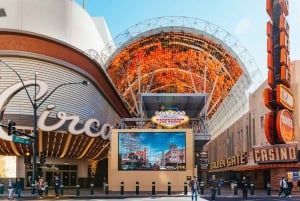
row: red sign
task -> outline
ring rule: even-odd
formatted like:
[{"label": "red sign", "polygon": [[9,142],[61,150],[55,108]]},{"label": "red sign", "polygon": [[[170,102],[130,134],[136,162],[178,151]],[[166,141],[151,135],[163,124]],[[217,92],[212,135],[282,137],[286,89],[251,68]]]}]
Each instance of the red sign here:
[{"label": "red sign", "polygon": [[294,134],[294,128],[293,119],[290,112],[288,110],[284,109],[277,113],[276,120],[276,128],[278,135],[279,140],[285,143],[289,143],[294,142],[295,135]]}]

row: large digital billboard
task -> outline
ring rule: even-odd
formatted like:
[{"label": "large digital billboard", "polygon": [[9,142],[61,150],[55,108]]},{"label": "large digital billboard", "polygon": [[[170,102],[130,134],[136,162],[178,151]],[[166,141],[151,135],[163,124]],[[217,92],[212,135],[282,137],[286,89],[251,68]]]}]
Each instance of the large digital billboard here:
[{"label": "large digital billboard", "polygon": [[186,132],[118,132],[118,169],[130,171],[131,170],[138,170],[161,171],[165,171],[186,170]]}]

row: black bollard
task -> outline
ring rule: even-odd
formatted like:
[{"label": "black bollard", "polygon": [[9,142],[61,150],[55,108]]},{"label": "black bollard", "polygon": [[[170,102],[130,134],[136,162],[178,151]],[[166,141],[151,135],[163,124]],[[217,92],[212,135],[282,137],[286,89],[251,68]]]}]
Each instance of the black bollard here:
[{"label": "black bollard", "polygon": [[93,195],[94,195],[94,184],[92,182],[90,185],[90,194]]},{"label": "black bollard", "polygon": [[124,182],[122,180],[120,183],[120,194],[123,195],[124,193]]},{"label": "black bollard", "polygon": [[61,184],[60,187],[60,195],[64,195],[64,185]]},{"label": "black bollard", "polygon": [[48,185],[49,184],[45,183],[45,192],[44,193],[46,197],[48,194]]},{"label": "black bollard", "polygon": [[2,183],[0,183],[0,194],[3,194],[4,192],[4,184]]},{"label": "black bollard", "polygon": [[254,183],[252,181],[250,184],[250,195],[254,195]]},{"label": "black bollard", "polygon": [[187,195],[187,182],[184,182],[184,195]]},{"label": "black bollard", "polygon": [[269,182],[267,184],[267,195],[271,195],[271,186]]},{"label": "black bollard", "polygon": [[168,182],[168,195],[171,195],[171,182]]},{"label": "black bollard", "polygon": [[35,190],[36,186],[36,183],[32,183],[31,188],[31,194],[35,194],[36,192],[36,188]]},{"label": "black bollard", "polygon": [[155,181],[152,181],[152,195],[155,195]]},{"label": "black bollard", "polygon": [[79,196],[80,194],[80,185],[78,183],[76,186],[76,195]]},{"label": "black bollard", "polygon": [[109,193],[109,187],[108,183],[105,183],[105,194],[108,195]]},{"label": "black bollard", "polygon": [[238,190],[237,182],[234,182],[234,195],[237,195],[238,194],[237,190]]},{"label": "black bollard", "polygon": [[220,183],[219,186],[217,190],[217,194],[220,195],[221,195],[221,191],[222,185]]},{"label": "black bollard", "polygon": [[204,195],[204,182],[202,180],[200,183],[200,194],[203,195]]},{"label": "black bollard", "polygon": [[136,195],[139,195],[139,183],[140,182],[136,181]]}]

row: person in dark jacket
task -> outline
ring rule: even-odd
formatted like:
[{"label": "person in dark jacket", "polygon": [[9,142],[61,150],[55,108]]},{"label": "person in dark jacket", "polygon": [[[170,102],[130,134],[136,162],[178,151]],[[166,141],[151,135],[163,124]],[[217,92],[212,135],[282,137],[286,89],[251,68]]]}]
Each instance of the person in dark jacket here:
[{"label": "person in dark jacket", "polygon": [[18,200],[19,199],[21,199],[21,193],[23,189],[23,183],[20,178],[17,178],[15,185],[16,192]]},{"label": "person in dark jacket", "polygon": [[288,179],[288,180],[287,184],[288,188],[287,192],[288,190],[287,194],[287,197],[291,197],[292,190],[293,188],[293,183],[292,179]]},{"label": "person in dark jacket", "polygon": [[245,176],[242,178],[241,185],[241,186],[243,197],[243,199],[246,200],[248,196],[249,181],[247,180]]},{"label": "person in dark jacket", "polygon": [[55,176],[54,183],[55,195],[56,199],[59,199],[60,189],[61,182],[58,176]]},{"label": "person in dark jacket", "polygon": [[191,188],[191,192],[192,200],[196,199],[194,200],[197,201],[199,187],[199,183],[196,176],[194,176],[194,177],[189,183],[189,187]]},{"label": "person in dark jacket", "polygon": [[212,175],[211,179],[209,180],[209,184],[211,196],[211,200],[210,198],[211,201],[215,201],[216,197],[216,193],[218,186],[218,181],[216,179],[215,175]]}]

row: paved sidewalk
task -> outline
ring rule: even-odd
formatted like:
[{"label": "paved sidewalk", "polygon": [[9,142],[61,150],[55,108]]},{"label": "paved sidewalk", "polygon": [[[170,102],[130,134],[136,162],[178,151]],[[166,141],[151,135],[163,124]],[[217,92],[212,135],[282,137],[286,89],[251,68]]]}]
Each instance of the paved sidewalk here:
[{"label": "paved sidewalk", "polygon": [[[169,196],[167,192],[155,192],[154,196],[151,192],[140,192],[137,196],[135,192],[125,192],[122,194],[119,192],[108,192],[108,194],[105,193],[102,188],[95,187],[92,191],[90,188],[79,189],[71,188],[63,189],[63,195],[59,197],[64,199],[73,198],[91,199],[94,198],[110,199],[114,198],[115,199],[134,198],[157,197],[181,197],[185,200],[191,196],[190,192],[189,190],[185,196],[184,191],[180,192],[172,192]],[[238,189],[236,196],[234,192],[229,188],[222,188],[219,195],[217,192],[217,197],[232,198],[237,198],[242,197],[242,193],[240,189]],[[249,190],[249,197],[278,197],[278,192],[274,190],[269,195],[266,189],[255,189],[253,196]],[[30,190],[24,190],[22,193],[23,200],[33,200],[40,199],[36,194],[32,194]],[[43,199],[54,199],[55,197],[54,193],[54,189],[51,188],[43,197]],[[201,198],[197,201],[203,201],[203,198],[209,198],[210,194],[209,189],[204,189],[203,194],[199,193]],[[0,194],[0,200],[7,200],[8,194],[6,188],[3,193],[4,194]],[[293,197],[300,197],[300,192],[292,192]],[[14,195],[16,199],[16,194],[14,194]]]}]

